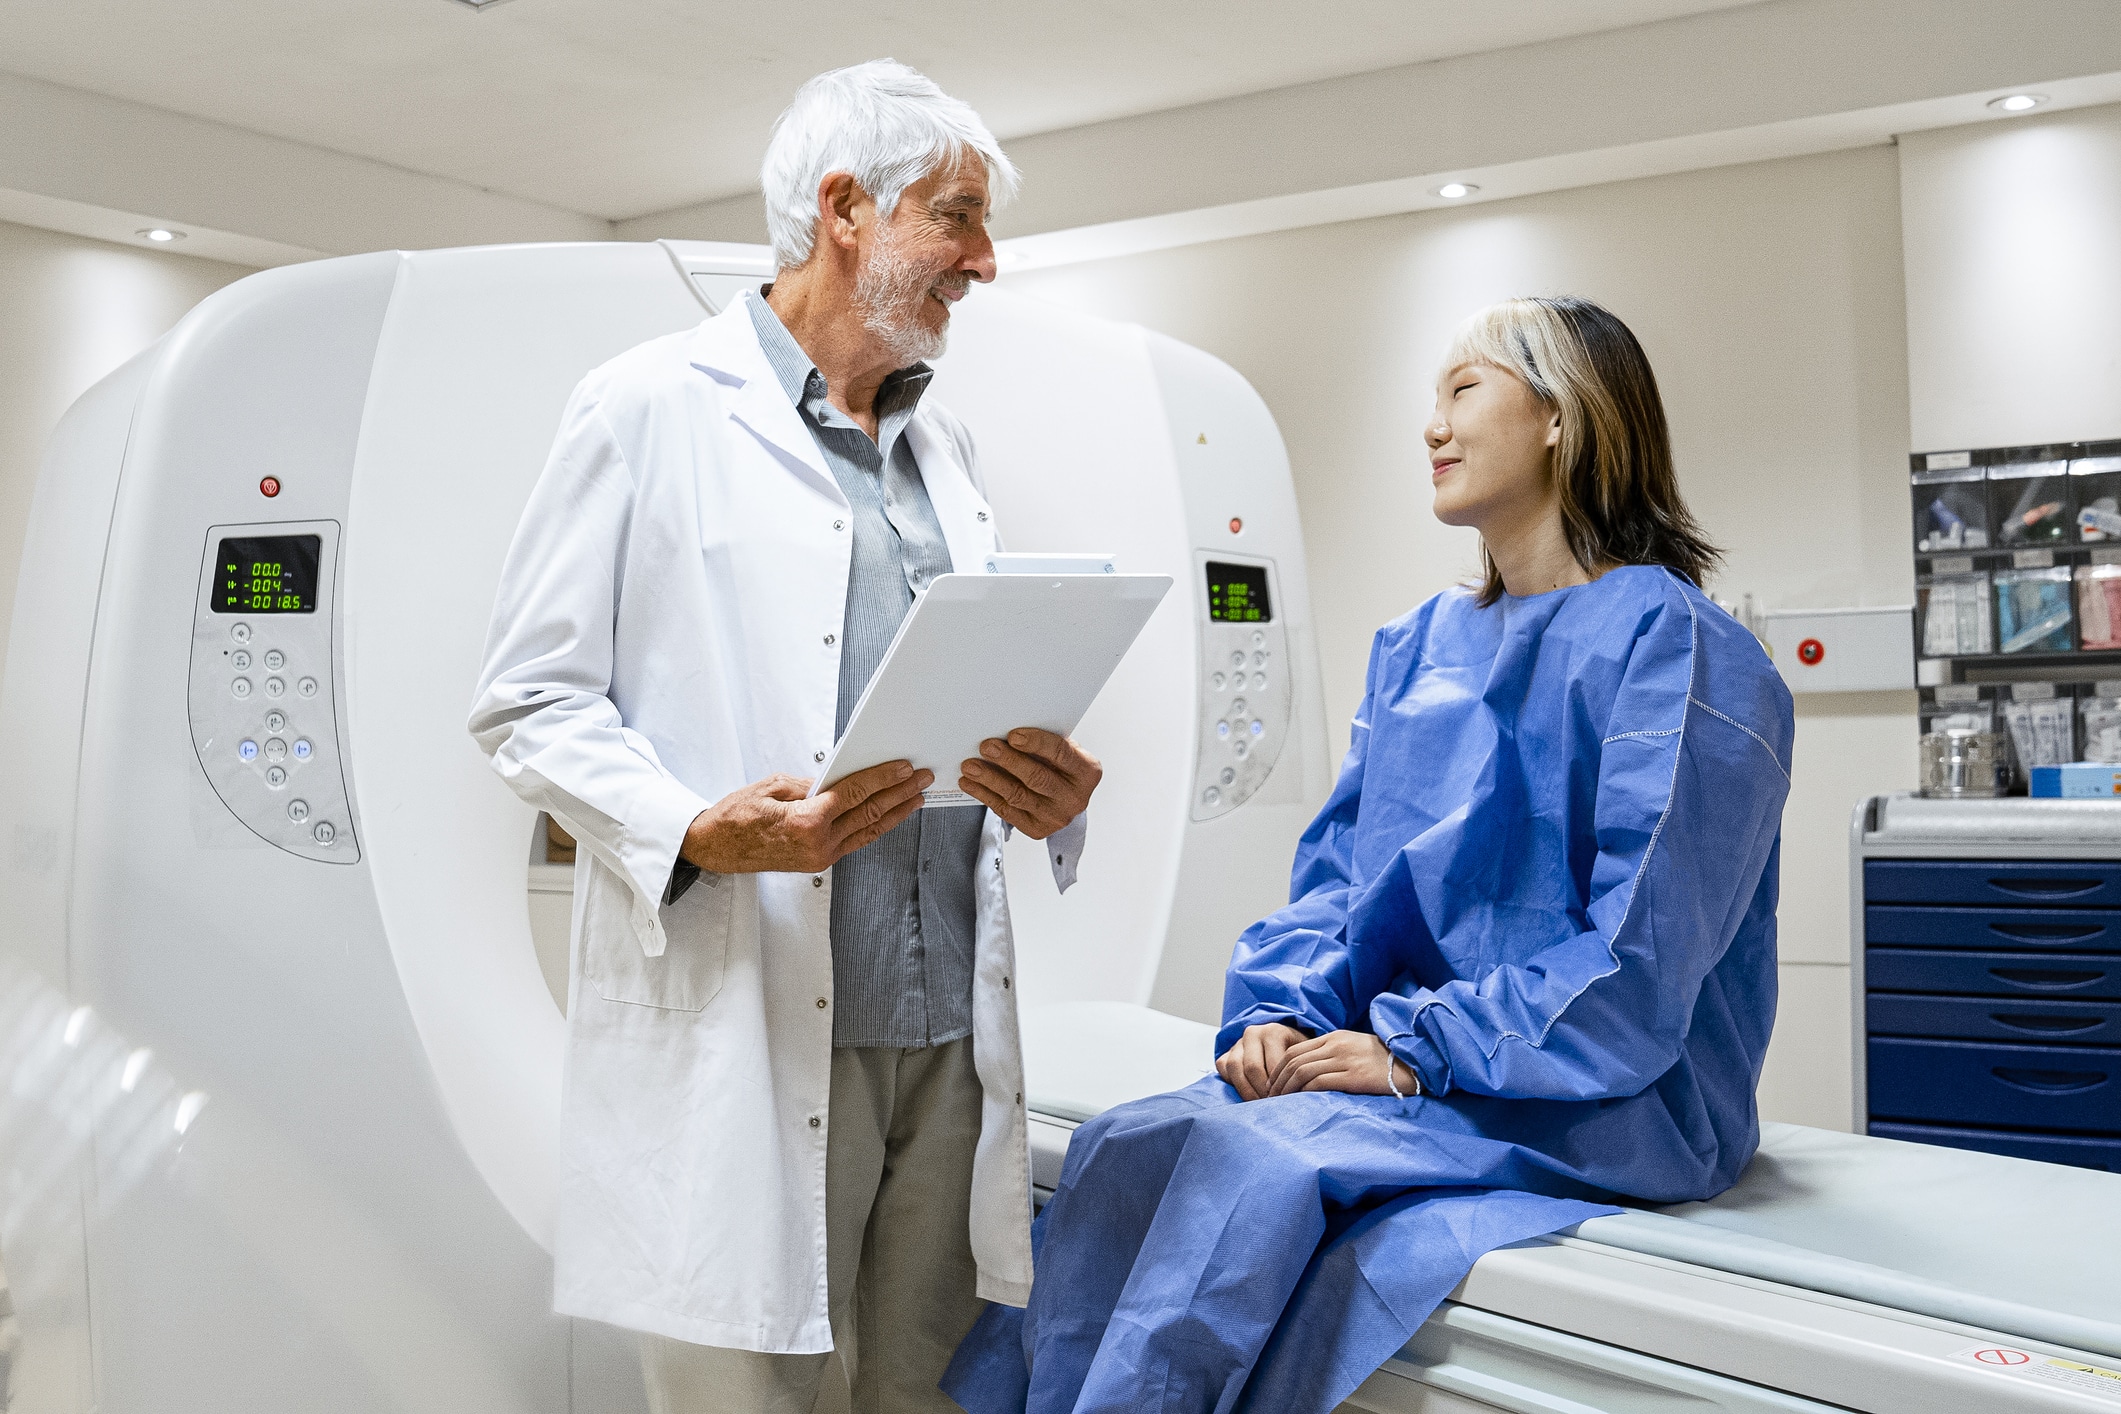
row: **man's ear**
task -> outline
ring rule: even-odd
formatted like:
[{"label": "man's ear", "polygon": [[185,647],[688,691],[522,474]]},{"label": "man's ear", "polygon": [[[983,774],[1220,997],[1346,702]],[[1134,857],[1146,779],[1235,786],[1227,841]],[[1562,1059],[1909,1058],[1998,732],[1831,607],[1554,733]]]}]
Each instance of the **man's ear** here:
[{"label": "man's ear", "polygon": [[869,202],[868,197],[850,173],[834,172],[826,175],[820,184],[818,194],[819,234],[834,244],[849,251],[856,249],[858,224],[857,208]]}]

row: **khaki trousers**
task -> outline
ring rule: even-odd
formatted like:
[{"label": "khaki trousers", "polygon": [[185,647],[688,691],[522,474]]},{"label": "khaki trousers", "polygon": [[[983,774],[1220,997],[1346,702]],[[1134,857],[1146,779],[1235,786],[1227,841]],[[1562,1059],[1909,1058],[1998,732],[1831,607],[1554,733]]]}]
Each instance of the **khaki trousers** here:
[{"label": "khaki trousers", "polygon": [[[936,1385],[981,1308],[969,1235],[969,1195],[983,1099],[970,1037],[922,1049],[836,1048],[833,1052],[827,1156],[827,1271],[835,1354],[766,1354],[702,1346],[650,1335],[640,1337],[651,1414],[812,1414],[813,1410],[848,1408],[857,1414],[951,1414],[959,1408]],[[840,1376],[825,1388],[828,1365],[837,1365]]]}]

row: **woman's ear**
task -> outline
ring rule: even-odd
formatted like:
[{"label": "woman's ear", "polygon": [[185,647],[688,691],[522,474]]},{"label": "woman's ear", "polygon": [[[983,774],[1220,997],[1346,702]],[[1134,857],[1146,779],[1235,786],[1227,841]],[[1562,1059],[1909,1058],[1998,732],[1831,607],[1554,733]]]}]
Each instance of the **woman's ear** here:
[{"label": "woman's ear", "polygon": [[1549,448],[1557,448],[1561,437],[1561,421],[1557,411],[1550,419],[1550,423],[1544,445]]}]

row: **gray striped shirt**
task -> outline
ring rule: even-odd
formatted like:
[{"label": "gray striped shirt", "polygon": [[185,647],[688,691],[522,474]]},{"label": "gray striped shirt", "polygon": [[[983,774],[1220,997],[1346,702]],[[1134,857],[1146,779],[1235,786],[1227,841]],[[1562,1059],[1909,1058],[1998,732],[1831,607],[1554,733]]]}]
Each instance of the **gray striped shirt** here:
[{"label": "gray striped shirt", "polygon": [[[955,807],[918,812],[893,832],[834,865],[830,921],[835,997],[833,1044],[844,1047],[923,1047],[970,1035],[976,918],[974,879],[985,809]],[[853,709],[919,592],[952,567],[949,552],[905,432],[933,373],[918,363],[887,376],[876,397],[878,436],[873,441],[850,417],[831,405],[823,376],[762,298],[747,291],[745,298],[765,356],[808,427],[828,467],[850,504],[853,541],[837,690],[836,733],[844,733]]]}]

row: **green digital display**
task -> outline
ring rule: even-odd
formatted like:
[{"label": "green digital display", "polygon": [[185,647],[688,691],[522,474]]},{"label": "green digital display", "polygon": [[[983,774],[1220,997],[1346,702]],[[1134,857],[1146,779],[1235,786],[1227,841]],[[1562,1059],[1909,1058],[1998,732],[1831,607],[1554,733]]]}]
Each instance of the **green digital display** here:
[{"label": "green digital display", "polygon": [[316,534],[295,536],[230,538],[220,540],[212,604],[216,613],[310,613],[316,610],[321,540]]},{"label": "green digital display", "polygon": [[1267,572],[1264,567],[1209,562],[1205,565],[1210,619],[1215,622],[1254,623],[1271,621],[1273,616],[1267,581]]}]

